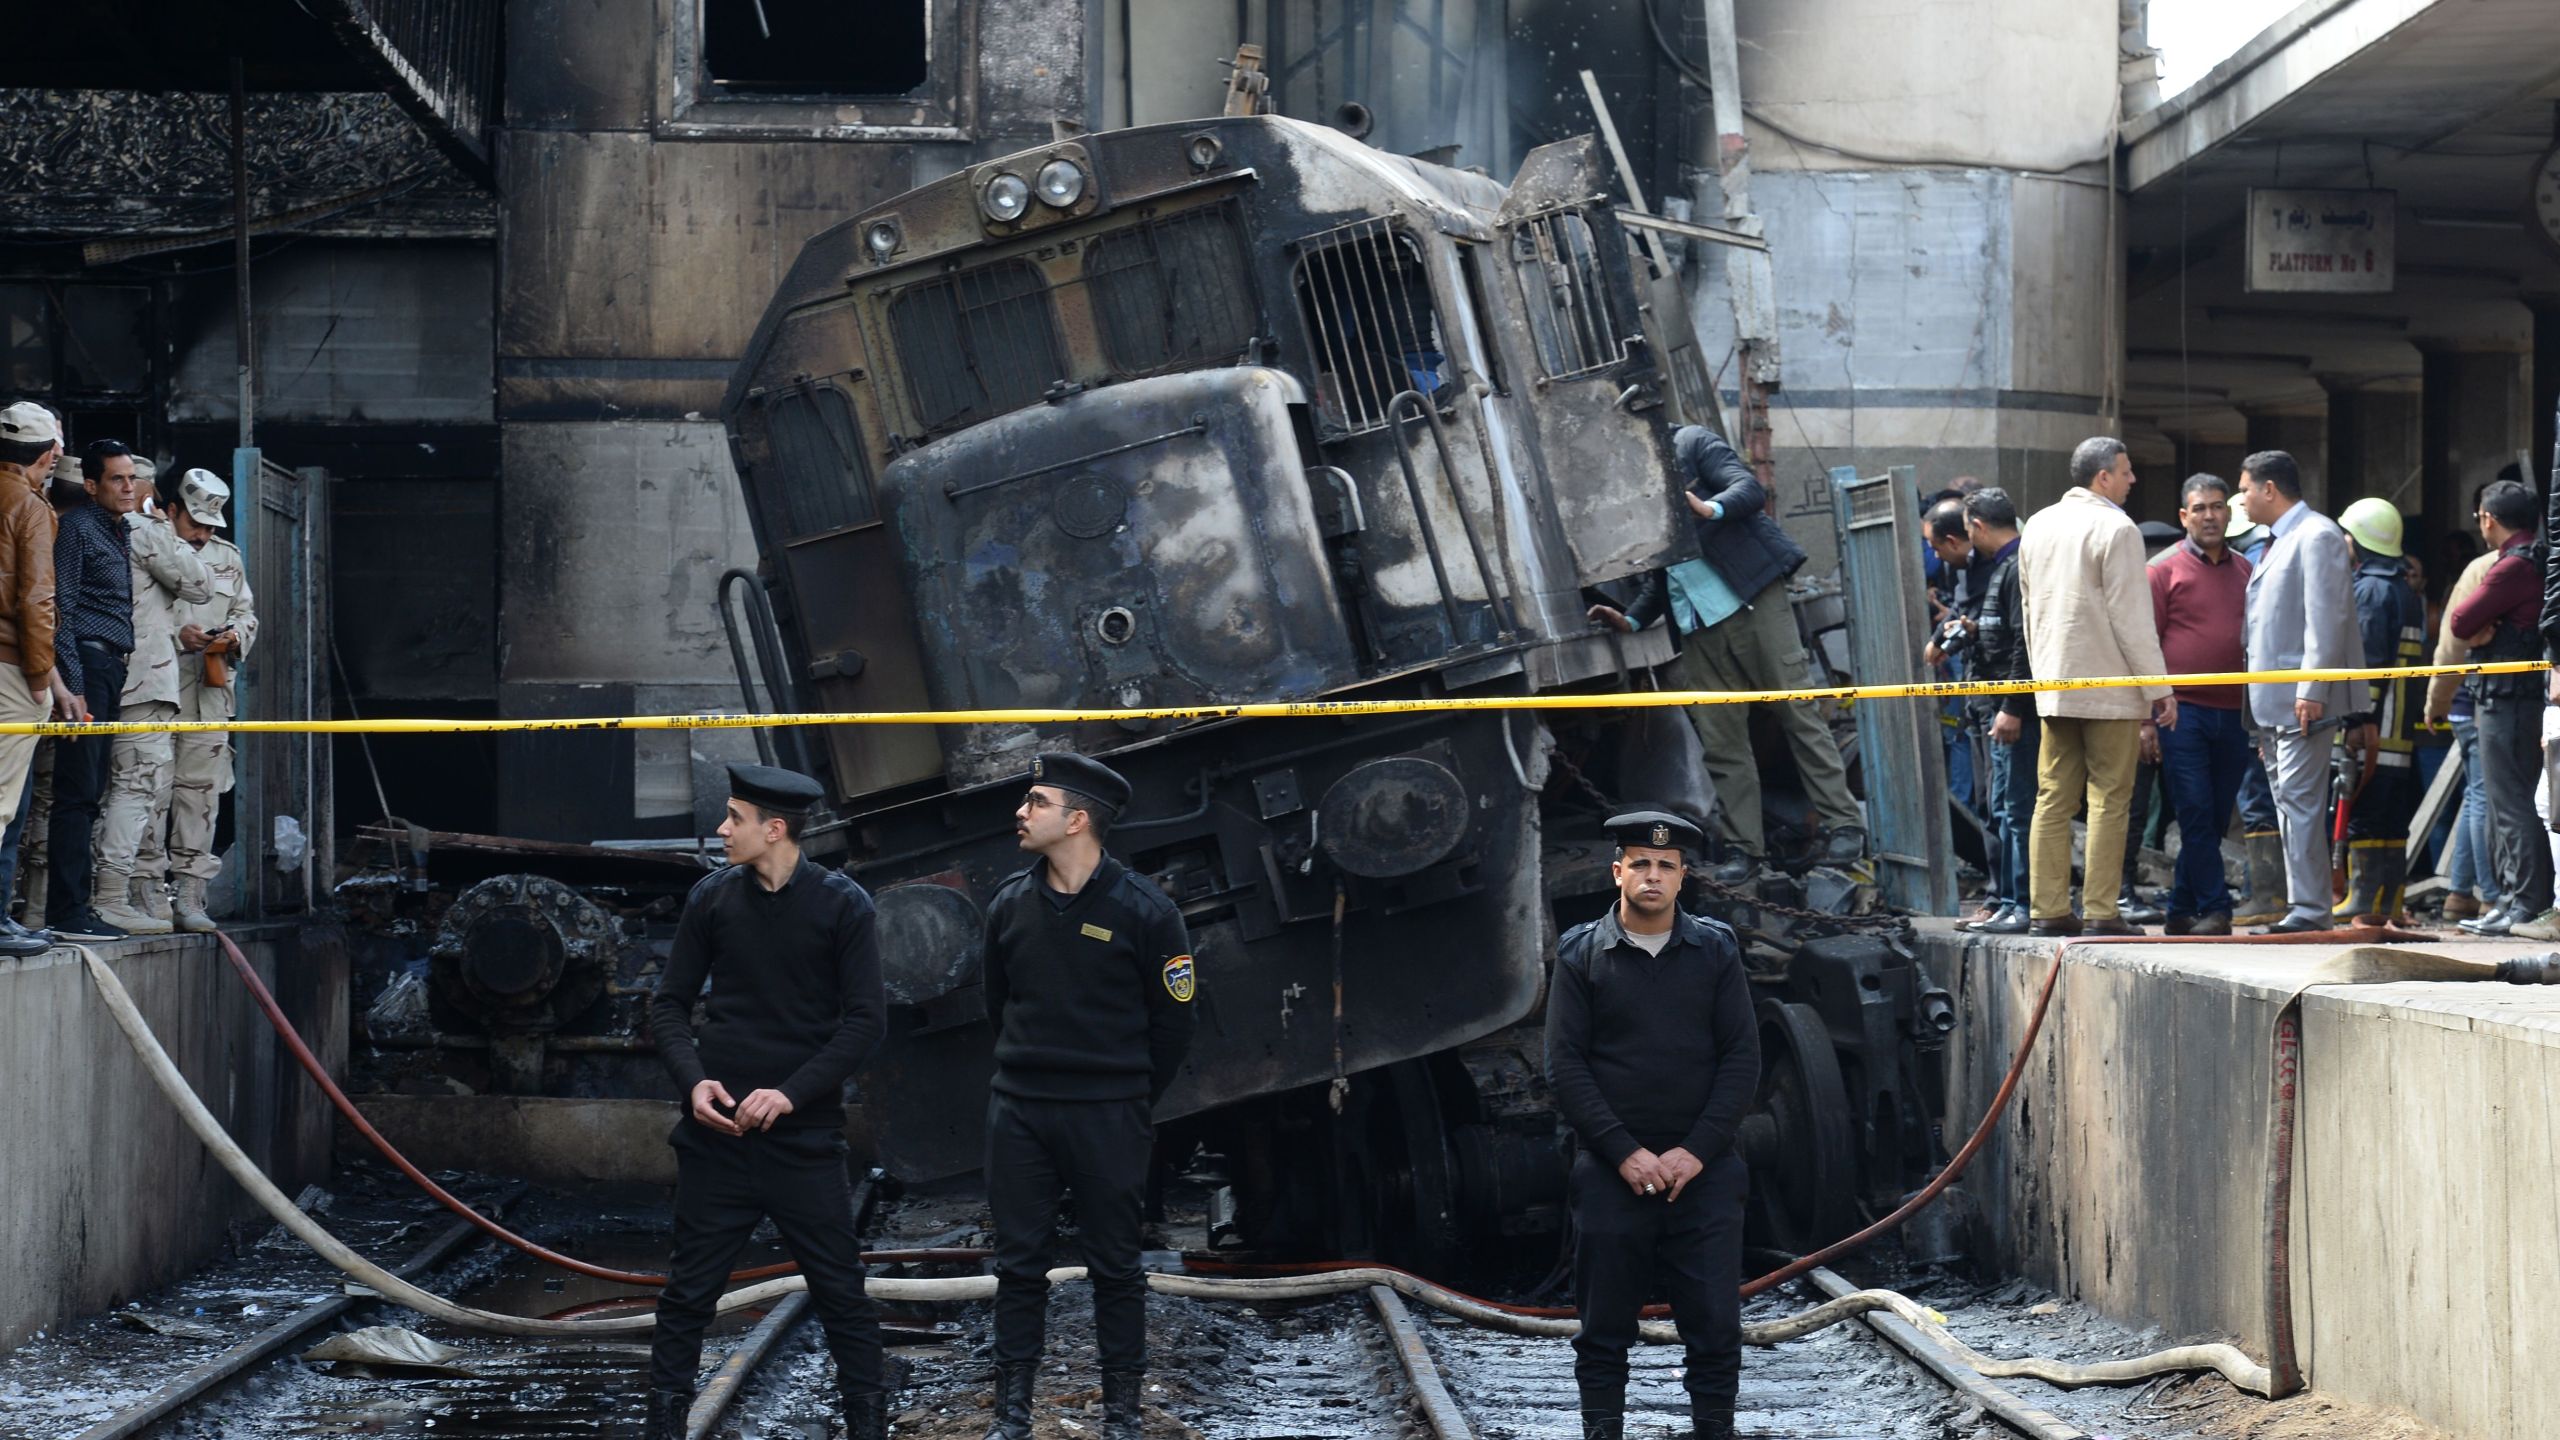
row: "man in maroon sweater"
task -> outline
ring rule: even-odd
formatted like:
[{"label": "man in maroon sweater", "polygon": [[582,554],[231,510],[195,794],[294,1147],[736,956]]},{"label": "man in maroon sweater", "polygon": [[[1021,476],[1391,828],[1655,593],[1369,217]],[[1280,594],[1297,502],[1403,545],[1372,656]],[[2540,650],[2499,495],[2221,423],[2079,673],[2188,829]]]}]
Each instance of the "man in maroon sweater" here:
[{"label": "man in maroon sweater", "polygon": [[[2554,886],[2549,834],[2535,810],[2534,793],[2540,774],[2544,679],[2529,672],[2470,677],[2490,811],[2491,848],[2498,882],[2508,898],[2496,911],[2460,923],[2463,930],[2484,936],[2560,937],[2551,914]],[[2539,631],[2543,598],[2543,571],[2534,554],[2537,520],[2534,494],[2518,481],[2499,481],[2483,488],[2476,517],[2485,543],[2501,556],[2470,595],[2446,613],[2443,625],[2470,644],[2474,661],[2540,660],[2545,655]]]},{"label": "man in maroon sweater", "polygon": [[[2142,750],[2159,764],[2182,839],[2164,934],[2173,935],[2230,935],[2233,903],[2222,864],[2221,839],[2228,829],[2250,750],[2239,687],[2179,685],[2172,690],[2179,704],[2179,724],[2163,731],[2146,721],[2142,728]],[[2245,670],[2243,620],[2250,563],[2224,543],[2231,514],[2228,484],[2219,476],[2198,472],[2183,485],[2178,519],[2187,536],[2151,559],[2147,569],[2156,624],[2168,673],[2175,675],[2227,673]]]}]

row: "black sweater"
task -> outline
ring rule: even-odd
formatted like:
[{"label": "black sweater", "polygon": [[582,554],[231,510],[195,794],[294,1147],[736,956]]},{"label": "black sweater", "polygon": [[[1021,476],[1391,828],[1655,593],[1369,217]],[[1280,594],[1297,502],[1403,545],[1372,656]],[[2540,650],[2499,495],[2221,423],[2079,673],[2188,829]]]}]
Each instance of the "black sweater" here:
[{"label": "black sweater", "polygon": [[1601,919],[1576,927],[1561,937],[1547,1007],[1547,1070],[1552,1094],[1580,1143],[1615,1167],[1641,1147],[1655,1153],[1682,1147],[1701,1162],[1712,1162],[1727,1149],[1759,1083],[1759,1055],[1751,1002],[1734,932],[1717,922],[1678,911],[1673,937],[1657,958],[1627,941],[1614,906]]},{"label": "black sweater", "polygon": [[[872,899],[853,879],[803,859],[780,890],[767,892],[751,867],[731,864],[698,882],[688,899],[666,968],[651,1006],[651,1031],[662,1060],[687,1096],[703,1078],[718,1079],[737,1102],[758,1089],[779,1089],[794,1107],[776,1126],[842,1128],[844,1083],[872,1056],[885,1031],[886,1008]],[[707,979],[712,985],[698,1042],[691,1023],[695,1002]]]},{"label": "black sweater", "polygon": [[1184,919],[1161,889],[1107,856],[1073,897],[1058,896],[1045,883],[1045,861],[1007,878],[989,905],[983,962],[987,1015],[996,1032],[994,1090],[1025,1099],[1155,1101],[1171,1083],[1191,1040],[1197,976]]}]

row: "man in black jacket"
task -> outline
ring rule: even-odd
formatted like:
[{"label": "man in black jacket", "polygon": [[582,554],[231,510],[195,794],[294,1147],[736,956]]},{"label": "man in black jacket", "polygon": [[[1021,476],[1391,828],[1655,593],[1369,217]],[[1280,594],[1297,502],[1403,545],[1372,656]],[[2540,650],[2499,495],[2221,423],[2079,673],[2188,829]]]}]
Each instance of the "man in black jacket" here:
[{"label": "man in black jacket", "polygon": [[[1666,615],[1681,637],[1679,653],[1667,669],[1671,684],[1695,691],[1762,691],[1801,688],[1809,667],[1785,583],[1808,557],[1767,511],[1766,490],[1723,438],[1700,425],[1677,430],[1673,442],[1701,557],[1647,576],[1638,598],[1624,614],[1607,605],[1591,607],[1593,620],[1630,632]],[[1748,706],[1715,703],[1689,708],[1719,805],[1716,826],[1725,856],[1712,878],[1727,885],[1745,882],[1766,854],[1760,771],[1750,743]],[[1848,788],[1844,761],[1817,704],[1799,700],[1772,706],[1824,837],[1823,861],[1853,863],[1865,852],[1864,820]]]},{"label": "man in black jacket", "polygon": [[1152,1109],[1175,1077],[1191,1038],[1198,976],[1183,918],[1162,890],[1103,851],[1108,826],[1131,796],[1129,782],[1100,763],[1072,753],[1034,756],[1028,790],[1016,816],[1020,847],[1039,858],[1003,883],[989,903],[982,964],[996,1066],[988,1107],[986,1177],[996,1236],[994,1346],[998,1386],[989,1440],[1030,1440],[1033,1384],[1044,1343],[1050,1249],[1065,1192],[1070,1190],[1093,1297],[1107,1440],[1140,1440],[1146,1283],[1140,1264],[1144,1199],[1153,1143]]},{"label": "man in black jacket", "polygon": [[1568,1191],[1576,1232],[1574,1276],[1582,1327],[1573,1344],[1585,1440],[1621,1440],[1628,1361],[1642,1306],[1656,1284],[1668,1297],[1686,1352],[1685,1378],[1697,1440],[1730,1440],[1739,1378],[1742,1212],[1748,1173],[1731,1142],[1758,1085],[1759,1059],[1751,1005],[1735,934],[1717,921],[1688,914],[1678,906],[1687,850],[1704,839],[1690,823],[1663,812],[1634,812],[1609,819],[1619,903],[1608,913],[1561,936],[1546,1010],[1547,1070],[1552,1093],[1577,1142]]},{"label": "man in black jacket", "polygon": [[[1990,743],[1989,791],[1994,849],[1994,895],[2001,904],[1995,913],[1964,927],[1985,933],[2024,934],[2029,925],[2029,837],[2036,794],[2040,729],[2032,692],[1981,697],[1970,701]],[[2019,515],[2013,500],[1998,486],[1975,491],[1965,502],[1968,533],[1977,554],[1994,557],[1977,623],[1975,646],[1975,678],[1988,682],[2033,679],[2027,651],[2017,562]]]},{"label": "man in black jacket", "polygon": [[[846,1170],[843,1085],[871,1056],[884,1034],[886,1009],[872,900],[854,880],[805,859],[797,839],[806,816],[824,797],[816,782],[795,772],[759,765],[732,765],[727,816],[719,830],[732,863],[697,884],[688,899],[650,1015],[656,1049],[687,1097],[687,1113],[670,1136],[678,1167],[671,1276],[660,1297],[652,1353],[648,1440],[684,1440],[704,1330],[738,1253],[762,1218],[770,1217],[803,1273],[834,1360],[849,1440],[882,1440],[886,1425],[878,1319],[868,1297]],[[698,1038],[691,1018],[706,981],[712,986]]]}]

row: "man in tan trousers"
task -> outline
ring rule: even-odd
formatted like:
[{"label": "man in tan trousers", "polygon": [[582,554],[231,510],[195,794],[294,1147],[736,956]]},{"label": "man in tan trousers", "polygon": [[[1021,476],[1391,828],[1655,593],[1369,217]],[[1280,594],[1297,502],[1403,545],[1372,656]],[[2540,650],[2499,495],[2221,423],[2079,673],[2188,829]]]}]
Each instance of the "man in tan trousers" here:
[{"label": "man in tan trousers", "polygon": [[[2082,441],[2070,458],[2071,490],[2024,525],[2017,559],[2032,674],[2042,681],[2164,674],[2139,529],[2121,508],[2137,480],[2124,444],[2111,437]],[[2126,812],[2136,777],[2142,721],[2149,715],[2165,731],[2177,724],[2177,705],[2167,685],[2040,691],[2035,698],[2043,732],[2031,842],[2031,936],[2140,934],[2119,915],[2117,897],[2127,831]],[[2085,920],[2070,907],[2072,821],[2086,799]]]},{"label": "man in tan trousers", "polygon": [[[179,606],[180,720],[227,721],[235,718],[238,668],[254,645],[258,624],[242,552],[217,532],[226,527],[224,505],[232,498],[228,484],[207,470],[190,469],[182,479],[171,520],[179,538],[195,549],[208,574],[210,594],[205,603]],[[215,928],[207,907],[207,883],[220,874],[220,859],[211,846],[220,794],[233,788],[232,748],[226,732],[192,732],[175,736],[172,793],[167,860],[176,872],[175,926],[182,931],[205,933]],[[207,684],[206,654],[219,654],[226,673],[222,685]],[[153,844],[147,843],[140,863],[156,871],[160,858]]]},{"label": "man in tan trousers", "polygon": [[[94,855],[93,907],[103,921],[132,934],[168,934],[174,927],[163,872],[136,870],[137,857],[146,849],[158,853],[170,806],[174,756],[171,732],[117,736],[110,760],[109,786]],[[182,606],[200,606],[212,598],[208,572],[194,547],[182,541],[157,505],[126,514],[134,613],[134,643],[121,696],[121,719],[160,723],[178,718],[180,695],[179,613]],[[137,456],[137,480],[156,493],[155,476]]]}]

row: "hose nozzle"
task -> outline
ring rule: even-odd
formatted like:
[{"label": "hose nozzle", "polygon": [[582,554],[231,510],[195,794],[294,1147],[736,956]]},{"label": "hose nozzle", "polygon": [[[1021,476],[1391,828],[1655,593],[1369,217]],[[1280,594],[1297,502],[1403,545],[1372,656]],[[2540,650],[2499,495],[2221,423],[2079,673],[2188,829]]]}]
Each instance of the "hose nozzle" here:
[{"label": "hose nozzle", "polygon": [[2542,954],[2513,957],[2496,963],[2495,979],[2517,984],[2560,985],[2560,952],[2547,952]]}]

